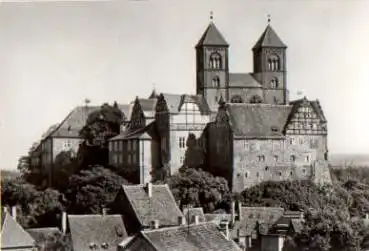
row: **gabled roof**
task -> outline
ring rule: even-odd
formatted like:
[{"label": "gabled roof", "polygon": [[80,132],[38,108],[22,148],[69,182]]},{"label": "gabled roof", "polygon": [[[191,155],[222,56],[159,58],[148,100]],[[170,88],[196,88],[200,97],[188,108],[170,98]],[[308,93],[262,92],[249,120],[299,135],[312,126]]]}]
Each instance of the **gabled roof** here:
[{"label": "gabled roof", "polygon": [[229,76],[229,87],[233,87],[252,88],[262,88],[261,84],[249,73],[230,73]]},{"label": "gabled roof", "polygon": [[199,222],[205,222],[207,221],[204,214],[202,206],[198,208],[185,208],[183,211],[184,217],[185,215],[186,221],[187,221],[191,224],[195,222],[194,220],[194,216],[199,216]]},{"label": "gabled roof", "polygon": [[19,223],[18,223],[12,218],[10,214],[6,212],[2,212],[2,216],[1,233],[1,247],[2,249],[19,248],[27,248],[34,247],[35,245],[35,240],[21,227]]},{"label": "gabled roof", "polygon": [[126,120],[128,120],[128,122],[131,118],[131,116],[133,105],[131,104],[119,104],[118,106],[121,111],[122,111],[125,116]]},{"label": "gabled roof", "polygon": [[245,104],[234,103],[226,105],[227,112],[229,119],[234,135],[240,137],[263,138],[268,138],[279,137],[283,136],[283,131],[290,113],[292,106],[281,105],[261,104]]},{"label": "gabled roof", "polygon": [[257,230],[261,230],[265,234],[271,226],[282,217],[284,210],[283,208],[275,207],[241,207],[240,213],[241,215],[241,220],[236,222],[231,232],[232,237],[237,237],[237,231],[239,228],[241,236],[249,236],[256,233]]},{"label": "gabled roof", "polygon": [[199,108],[201,115],[205,115],[210,113],[210,109],[207,103],[205,98],[201,95],[181,94],[176,94],[162,93],[166,102],[168,109],[171,114],[178,114],[183,104],[186,103],[190,102],[191,103],[195,103]]},{"label": "gabled roof", "polygon": [[311,106],[314,110],[321,122],[327,122],[327,121],[324,115],[323,110],[320,104],[319,100],[314,100],[316,101],[309,100],[305,97],[303,98],[295,100],[291,101],[290,100],[290,105],[293,105],[292,112],[291,110],[290,118],[292,117],[301,105],[306,104],[310,104]]},{"label": "gabled roof", "polygon": [[[98,250],[116,251],[118,245],[127,235],[123,220],[121,215],[68,215],[68,220],[73,246],[73,250],[85,251],[91,250],[90,245],[97,245]],[[107,248],[103,249],[101,245],[106,245],[107,243]]]},{"label": "gabled roof", "polygon": [[206,221],[210,221],[218,225],[219,225],[221,221],[226,220],[224,221],[228,221],[230,222],[232,218],[231,214],[205,214]]},{"label": "gabled roof", "polygon": [[203,34],[196,46],[197,47],[203,46],[206,45],[225,46],[229,46],[223,36],[217,28],[213,22],[211,22]]},{"label": "gabled roof", "polygon": [[136,102],[138,101],[139,102],[145,117],[146,118],[154,118],[155,116],[155,107],[157,100],[156,98],[152,99],[139,98],[131,102],[132,105]]},{"label": "gabled roof", "polygon": [[178,225],[178,217],[183,216],[183,215],[176,203],[176,202],[167,184],[163,185],[156,185],[152,184],[152,194],[150,198],[148,194],[146,185],[140,184],[142,185],[123,185],[122,189],[125,194],[135,213],[138,220],[143,227],[151,227],[153,220],[158,220],[160,226],[173,226]]},{"label": "gabled roof", "polygon": [[206,223],[193,224],[188,226],[182,226],[159,229],[142,231],[141,234],[145,238],[151,243],[155,250],[166,251],[180,251],[184,250],[189,251],[212,251],[216,250],[229,251],[239,251],[241,250],[233,240],[227,240],[223,234],[219,231],[214,223],[208,222]]},{"label": "gabled roof", "polygon": [[283,43],[269,23],[266,28],[254,46],[253,49],[254,50],[264,47],[272,47],[287,48],[287,46]]}]

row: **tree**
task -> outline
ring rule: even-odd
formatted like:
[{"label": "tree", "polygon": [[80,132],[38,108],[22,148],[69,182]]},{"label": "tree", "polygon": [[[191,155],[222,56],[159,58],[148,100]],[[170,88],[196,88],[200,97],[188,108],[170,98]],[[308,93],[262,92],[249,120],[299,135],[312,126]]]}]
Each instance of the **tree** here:
[{"label": "tree", "polygon": [[227,182],[223,177],[215,177],[211,174],[201,169],[189,168],[181,168],[179,173],[172,176],[167,181],[170,188],[177,201],[180,201],[180,207],[187,205],[191,205],[195,207],[203,207],[205,212],[212,212],[223,204],[228,204],[224,201],[230,198],[229,194],[230,194]]},{"label": "tree", "polygon": [[99,214],[102,212],[102,208],[110,204],[114,199],[122,184],[129,184],[125,179],[108,169],[102,166],[95,166],[87,170],[82,170],[78,173],[74,174],[69,177],[69,182],[68,187],[65,192],[65,195],[68,201],[68,212],[78,214]]},{"label": "tree", "polygon": [[38,241],[37,245],[39,251],[47,251],[51,250],[58,251],[72,251],[73,249],[71,241],[70,235],[65,235],[61,233],[58,232],[51,235],[46,236]]},{"label": "tree", "polygon": [[82,148],[80,152],[82,159],[83,159],[82,164],[83,166],[94,165],[106,165],[108,162],[108,140],[112,137],[117,136],[120,132],[120,127],[125,119],[124,115],[119,108],[117,103],[115,102],[113,107],[106,103],[101,106],[99,110],[92,112],[88,117],[85,126],[80,130],[80,135],[84,140],[80,147]]}]

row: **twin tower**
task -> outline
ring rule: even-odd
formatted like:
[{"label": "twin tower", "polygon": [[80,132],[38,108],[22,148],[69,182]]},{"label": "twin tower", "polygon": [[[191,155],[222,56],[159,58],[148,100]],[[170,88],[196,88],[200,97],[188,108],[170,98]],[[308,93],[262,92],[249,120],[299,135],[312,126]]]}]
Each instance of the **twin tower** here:
[{"label": "twin tower", "polygon": [[287,47],[278,36],[269,23],[257,42],[252,49],[253,53],[253,73],[230,73],[229,68],[229,45],[224,38],[213,22],[211,21],[195,48],[196,48],[197,94],[203,95],[214,112],[218,107],[218,103],[221,97],[228,103],[262,103],[278,105],[283,105],[288,104],[288,93],[286,79],[286,51]]}]

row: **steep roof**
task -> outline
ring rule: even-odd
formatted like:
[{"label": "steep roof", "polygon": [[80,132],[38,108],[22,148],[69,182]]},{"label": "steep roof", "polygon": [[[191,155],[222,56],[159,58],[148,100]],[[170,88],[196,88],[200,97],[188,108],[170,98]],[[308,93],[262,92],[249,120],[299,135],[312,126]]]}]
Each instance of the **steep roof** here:
[{"label": "steep roof", "polygon": [[279,137],[283,136],[283,131],[285,126],[292,107],[283,105],[259,104],[239,104],[234,103],[232,104],[227,104],[227,110],[233,132],[237,136],[241,137],[268,138]]},{"label": "steep roof", "polygon": [[118,245],[123,239],[127,237],[126,229],[125,229],[122,217],[121,215],[68,215],[68,221],[74,250],[84,251],[91,250],[90,245],[97,244],[98,250],[102,250],[102,246],[107,244],[107,248],[103,250],[112,251],[116,251]]},{"label": "steep roof", "polygon": [[320,104],[319,100],[309,100],[306,97],[299,99],[291,101],[290,100],[290,105],[294,106],[293,107],[290,116],[291,117],[293,116],[300,106],[306,103],[310,104],[313,109],[317,115],[319,119],[323,122],[327,122],[327,121],[324,115],[323,110]]},{"label": "steep roof", "polygon": [[203,34],[196,46],[197,47],[206,45],[225,46],[229,46],[223,36],[217,28],[213,22],[211,22]]},{"label": "steep roof", "polygon": [[163,185],[156,185],[152,184],[152,194],[150,198],[148,194],[146,185],[140,184],[142,185],[123,185],[122,189],[125,194],[135,213],[137,218],[142,226],[147,227],[151,226],[153,220],[159,220],[159,225],[164,226],[174,226],[178,224],[178,217],[183,215],[178,207],[174,198],[167,184]]},{"label": "steep roof", "polygon": [[287,48],[287,47],[282,41],[271,26],[269,23],[266,28],[254,46],[253,49],[254,50],[264,47],[272,47]]},{"label": "steep roof", "polygon": [[206,221],[210,221],[213,222],[218,225],[222,222],[221,221],[225,220],[226,221],[231,221],[232,217],[231,214],[205,214]]},{"label": "steep roof", "polygon": [[241,215],[241,220],[236,222],[231,232],[232,237],[237,237],[237,230],[240,229],[240,234],[244,236],[248,236],[256,233],[257,229],[261,230],[265,234],[271,226],[282,217],[284,210],[283,208],[275,207],[241,207],[240,213]]},{"label": "steep roof", "polygon": [[10,214],[6,212],[2,212],[1,237],[1,247],[2,249],[9,248],[25,248],[34,247],[35,245],[35,240],[12,218]]},{"label": "steep roof", "polygon": [[178,94],[162,93],[166,102],[168,109],[171,114],[175,114],[179,113],[181,108],[184,103],[195,103],[199,108],[201,114],[208,114],[210,113],[210,109],[205,98],[201,95],[183,94]]},{"label": "steep roof", "polygon": [[156,98],[151,99],[139,98],[131,102],[132,106],[133,106],[134,103],[138,101],[139,102],[143,112],[146,119],[149,118],[154,118],[155,116],[155,108],[157,100]]},{"label": "steep roof", "polygon": [[229,86],[232,87],[253,88],[262,88],[261,84],[249,73],[230,73],[229,76]]},{"label": "steep roof", "polygon": [[240,251],[241,249],[231,240],[227,240],[223,234],[219,231],[214,223],[200,223],[196,225],[182,226],[159,229],[143,231],[141,233],[153,246],[155,250],[166,251],[211,251],[215,250],[230,251]]},{"label": "steep roof", "polygon": [[206,219],[203,210],[203,208],[201,207],[197,208],[185,208],[183,211],[183,213],[186,219],[186,221],[189,221],[190,223],[194,223],[194,216],[199,216],[199,222],[206,222]]},{"label": "steep roof", "polygon": [[127,130],[122,132],[118,135],[114,137],[109,139],[109,141],[112,141],[124,139],[151,139],[156,138],[155,130],[156,130],[155,122],[150,122],[149,124],[144,127],[133,131],[131,130]]}]

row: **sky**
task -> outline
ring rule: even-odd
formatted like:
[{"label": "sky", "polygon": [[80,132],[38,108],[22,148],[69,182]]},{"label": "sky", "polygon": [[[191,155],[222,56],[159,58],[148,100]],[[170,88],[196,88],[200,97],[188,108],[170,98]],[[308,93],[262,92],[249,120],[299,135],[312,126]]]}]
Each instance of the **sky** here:
[{"label": "sky", "polygon": [[91,99],[91,105],[99,105],[105,102],[129,103],[137,96],[145,97],[150,94],[154,85],[158,92],[175,93],[195,93],[195,46],[209,23],[210,10],[214,12],[214,22],[229,44],[229,66],[231,72],[252,72],[252,47],[267,25],[267,15],[271,14],[271,25],[288,48],[287,53],[287,81],[292,99],[300,97],[295,94],[300,90],[310,99],[319,99],[328,121],[328,144],[330,153],[369,153],[369,30],[367,26],[369,22],[369,0],[340,1],[328,0],[324,1],[238,0],[119,0],[113,1],[86,1],[82,2],[32,1],[12,2],[0,1],[0,169],[15,169],[19,157],[26,154],[33,143],[39,140],[48,127],[63,120],[73,107],[83,104],[85,98]]}]

